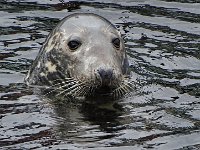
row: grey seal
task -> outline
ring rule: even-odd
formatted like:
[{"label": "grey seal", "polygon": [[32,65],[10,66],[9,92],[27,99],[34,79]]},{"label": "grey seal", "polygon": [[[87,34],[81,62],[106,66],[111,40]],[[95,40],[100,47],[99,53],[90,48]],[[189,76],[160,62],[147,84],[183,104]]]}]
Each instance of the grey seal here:
[{"label": "grey seal", "polygon": [[105,95],[118,98],[125,94],[133,89],[131,82],[129,80],[129,66],[123,39],[120,33],[112,23],[104,18],[98,15],[90,13],[77,13],[68,16],[61,20],[48,36],[46,40],[41,48],[28,73],[25,80],[28,85],[32,85],[49,86],[53,91],[57,91],[59,95],[71,95],[74,97],[84,97],[101,95]]}]

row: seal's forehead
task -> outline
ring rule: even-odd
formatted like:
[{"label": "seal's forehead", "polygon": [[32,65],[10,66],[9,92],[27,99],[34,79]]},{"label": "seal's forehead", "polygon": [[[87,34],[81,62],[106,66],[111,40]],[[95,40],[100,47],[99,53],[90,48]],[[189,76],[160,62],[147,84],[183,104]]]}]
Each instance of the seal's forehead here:
[{"label": "seal's forehead", "polygon": [[104,28],[110,27],[108,28],[112,28],[116,29],[115,28],[109,21],[104,18],[97,15],[91,14],[74,14],[76,15],[72,15],[67,17],[63,19],[62,23],[61,28],[63,28],[63,29],[76,27],[83,28],[81,27],[86,28],[99,28],[106,27]]}]

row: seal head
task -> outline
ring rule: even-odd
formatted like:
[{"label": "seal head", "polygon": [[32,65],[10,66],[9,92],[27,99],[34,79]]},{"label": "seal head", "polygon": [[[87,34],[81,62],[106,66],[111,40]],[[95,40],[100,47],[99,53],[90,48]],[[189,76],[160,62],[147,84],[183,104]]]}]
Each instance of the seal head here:
[{"label": "seal head", "polygon": [[123,40],[117,29],[109,21],[102,17],[95,14],[81,13],[79,14],[73,14],[66,17],[58,24],[48,36],[32,66],[31,67],[25,80],[29,85],[46,85],[51,87],[58,91],[59,94],[70,95],[77,97],[82,96],[96,95],[100,94],[111,95],[114,97],[118,97],[128,92],[131,88],[127,79],[128,77],[128,63]]}]

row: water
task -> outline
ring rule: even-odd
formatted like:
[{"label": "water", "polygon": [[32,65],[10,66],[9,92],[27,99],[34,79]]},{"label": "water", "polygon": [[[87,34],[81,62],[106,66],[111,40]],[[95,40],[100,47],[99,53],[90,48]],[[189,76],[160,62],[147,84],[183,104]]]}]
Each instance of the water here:
[{"label": "water", "polygon": [[[164,150],[175,149],[181,150],[192,149],[200,149],[200,31],[200,0],[122,0],[117,1],[93,0],[72,2],[63,4],[59,1],[40,0],[0,0],[0,148],[4,150],[9,149],[81,149],[85,148],[96,149],[131,149],[160,149]],[[59,100],[42,97],[35,89],[27,88],[23,83],[23,79],[32,61],[36,56],[45,38],[54,26],[58,23],[60,19],[67,15],[76,12],[89,12],[99,14],[109,20],[116,25],[123,35],[125,40],[132,71],[135,78],[138,78],[145,83],[136,94],[114,102],[95,103],[83,102],[66,102]]]}]

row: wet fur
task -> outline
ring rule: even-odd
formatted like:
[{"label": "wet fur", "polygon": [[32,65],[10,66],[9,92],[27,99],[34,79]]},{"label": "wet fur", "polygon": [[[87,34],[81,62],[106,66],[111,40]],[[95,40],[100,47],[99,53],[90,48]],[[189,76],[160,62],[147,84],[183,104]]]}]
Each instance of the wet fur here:
[{"label": "wet fur", "polygon": [[[47,95],[51,93],[55,92],[59,95],[66,96],[70,95],[74,97],[86,97],[98,95],[106,95],[111,97],[117,99],[130,92],[135,89],[135,82],[131,81],[129,77],[128,68],[128,61],[126,56],[126,52],[124,52],[123,61],[122,72],[117,74],[115,72],[115,77],[108,86],[103,86],[101,80],[99,80],[98,76],[95,70],[90,70],[91,77],[86,77],[82,75],[78,75],[78,72],[74,73],[72,67],[76,62],[70,61],[75,59],[70,58],[73,57],[67,54],[63,55],[62,41],[66,35],[58,30],[66,20],[71,17],[81,14],[75,14],[67,17],[62,20],[54,30],[50,33],[42,47],[39,53],[30,69],[28,74],[25,80],[29,85],[45,85],[49,86],[50,91],[46,93]],[[116,29],[110,22],[103,18],[97,15],[91,14],[87,15],[92,15],[104,21],[108,24],[104,31],[105,33],[112,29]],[[81,27],[71,24],[81,32],[84,32]]]}]

